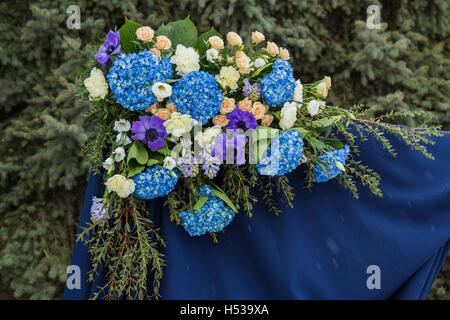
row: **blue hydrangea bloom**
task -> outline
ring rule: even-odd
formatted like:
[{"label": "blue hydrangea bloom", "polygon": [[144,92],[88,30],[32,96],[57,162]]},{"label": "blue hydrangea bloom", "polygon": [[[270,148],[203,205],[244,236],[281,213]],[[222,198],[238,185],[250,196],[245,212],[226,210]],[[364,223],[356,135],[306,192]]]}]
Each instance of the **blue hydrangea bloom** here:
[{"label": "blue hydrangea bloom", "polygon": [[155,165],[146,169],[146,170],[134,176],[133,179],[135,183],[135,187],[134,196],[139,199],[148,200],[164,196],[171,192],[174,188],[177,183],[178,179],[178,175],[173,171],[166,169],[159,165]]},{"label": "blue hydrangea bloom", "polygon": [[172,95],[170,98],[171,102],[175,103],[178,111],[184,114],[188,114],[193,118],[205,125],[210,119],[219,113],[220,107],[223,100],[223,95],[213,75],[207,72],[201,71],[193,71],[184,76],[174,85]]},{"label": "blue hydrangea bloom", "polygon": [[286,60],[276,59],[274,63],[272,71],[261,78],[262,93],[266,103],[271,107],[282,106],[286,102],[291,101],[294,93],[295,87],[295,80],[292,67]]},{"label": "blue hydrangea bloom", "polygon": [[107,75],[107,80],[117,102],[125,108],[133,111],[140,110],[144,110],[156,101],[151,88],[154,83],[164,81],[173,78],[172,64],[169,59],[157,57],[149,51],[145,50],[138,53],[121,54],[114,62]]},{"label": "blue hydrangea bloom", "polygon": [[179,212],[180,219],[183,227],[188,232],[190,236],[200,236],[209,233],[215,233],[220,231],[230,224],[234,217],[234,213],[225,203],[225,202],[213,194],[211,187],[208,185],[203,185],[199,190],[199,198],[205,196],[209,198],[199,211],[194,212],[190,210],[187,210]]},{"label": "blue hydrangea bloom", "polygon": [[314,169],[313,174],[314,182],[325,182],[335,177],[341,173],[341,171],[336,165],[336,161],[339,161],[341,164],[345,164],[350,151],[350,147],[346,144],[345,147],[340,149],[324,153],[319,157],[322,165],[317,164]]},{"label": "blue hydrangea bloom", "polygon": [[304,142],[297,130],[290,130],[281,132],[279,136],[273,138],[270,144],[259,162],[256,166],[257,171],[262,175],[273,176],[282,176],[294,170],[300,165],[302,157]]}]

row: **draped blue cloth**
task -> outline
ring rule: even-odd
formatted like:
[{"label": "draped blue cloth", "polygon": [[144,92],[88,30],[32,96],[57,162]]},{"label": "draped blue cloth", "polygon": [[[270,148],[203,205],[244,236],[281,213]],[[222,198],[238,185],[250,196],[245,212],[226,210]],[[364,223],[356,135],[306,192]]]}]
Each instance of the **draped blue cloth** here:
[{"label": "draped blue cloth", "polygon": [[[373,138],[361,145],[361,160],[382,175],[383,198],[377,198],[361,185],[360,199],[356,200],[335,181],[315,185],[311,191],[304,187],[304,174],[300,168],[288,176],[296,191],[294,209],[285,208],[280,217],[268,213],[263,201],[258,201],[251,219],[241,212],[219,237],[219,243],[215,245],[209,237],[190,237],[184,230],[169,221],[167,211],[160,200],[150,202],[148,207],[168,244],[164,252],[167,264],[161,289],[162,299],[425,299],[450,249],[450,133],[445,133],[430,150],[436,157],[435,161],[428,160],[395,138],[391,138],[399,156],[394,160]],[[87,283],[87,273],[91,267],[88,249],[81,243],[76,243],[71,263],[81,268],[81,289],[65,289],[65,299],[88,299],[104,281],[104,270],[99,270],[93,283]],[[91,197],[102,194],[101,178],[90,175],[80,226],[86,225],[90,218]],[[380,289],[368,289],[367,280],[372,274],[366,270],[371,264],[379,267]]]}]

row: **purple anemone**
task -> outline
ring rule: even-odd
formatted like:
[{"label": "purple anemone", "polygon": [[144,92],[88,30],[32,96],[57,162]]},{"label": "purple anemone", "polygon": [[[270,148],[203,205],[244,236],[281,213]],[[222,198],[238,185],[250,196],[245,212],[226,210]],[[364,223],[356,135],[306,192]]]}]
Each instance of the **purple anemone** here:
[{"label": "purple anemone", "polygon": [[156,116],[148,116],[144,115],[139,117],[139,120],[133,122],[131,129],[133,134],[132,139],[140,141],[147,145],[151,149],[149,150],[155,151],[163,147],[165,142],[165,138],[169,135],[168,134],[163,124],[164,120]]},{"label": "purple anemone", "polygon": [[239,129],[245,131],[249,129],[254,129],[257,127],[257,123],[255,118],[252,113],[247,111],[241,110],[239,108],[235,108],[234,111],[228,114],[227,117],[229,121],[228,126],[227,124],[227,129]]},{"label": "purple anemone", "polygon": [[99,49],[95,56],[96,59],[98,63],[100,63],[105,68],[110,60],[110,56],[119,54],[121,49],[120,42],[120,33],[118,32],[109,31],[107,35],[106,36],[106,40],[102,46]]}]

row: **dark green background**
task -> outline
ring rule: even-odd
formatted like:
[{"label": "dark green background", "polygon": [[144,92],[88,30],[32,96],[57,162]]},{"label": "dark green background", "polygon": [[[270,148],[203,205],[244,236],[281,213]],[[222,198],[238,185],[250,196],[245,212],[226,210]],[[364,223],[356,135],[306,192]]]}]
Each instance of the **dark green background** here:
[{"label": "dark green background", "polygon": [[[80,151],[95,126],[82,116],[88,106],[79,98],[80,70],[93,56],[88,46],[103,37],[106,31],[120,25],[124,15],[155,28],[162,23],[189,15],[201,31],[205,31],[212,25],[223,33],[233,30],[248,38],[252,30],[264,31],[268,39],[288,48],[291,52],[297,75],[305,82],[321,79],[325,75],[331,75],[334,83],[329,101],[346,104],[363,102],[375,107],[377,112],[420,109],[435,117],[434,121],[442,123],[448,128],[450,123],[450,41],[450,17],[448,0],[348,1],[341,0],[319,1],[230,0],[132,1],[115,0],[101,1],[8,0],[0,3],[0,290],[0,299],[9,297],[41,299],[61,296],[86,182],[88,167],[80,156]],[[449,299],[450,272],[447,264],[430,297],[438,299]],[[367,7],[372,4],[381,5],[382,30],[370,30],[366,27]],[[73,3],[81,7],[81,30],[70,30],[66,27],[67,7]]]}]

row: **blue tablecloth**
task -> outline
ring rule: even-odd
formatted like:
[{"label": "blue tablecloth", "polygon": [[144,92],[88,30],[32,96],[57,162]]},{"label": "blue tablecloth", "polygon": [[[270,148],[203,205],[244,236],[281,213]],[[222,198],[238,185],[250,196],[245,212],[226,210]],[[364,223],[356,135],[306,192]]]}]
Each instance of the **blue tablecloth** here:
[{"label": "blue tablecloth", "polygon": [[[167,211],[160,201],[151,202],[150,207],[168,244],[165,250],[167,265],[161,291],[163,299],[425,299],[450,248],[450,133],[446,133],[430,150],[436,157],[435,161],[428,160],[399,141],[392,139],[399,155],[396,159],[391,158],[373,138],[361,146],[362,160],[381,174],[384,197],[379,199],[363,188],[358,201],[334,181],[316,185],[312,191],[305,189],[303,173],[299,170],[289,176],[296,189],[295,208],[286,208],[279,217],[268,213],[262,201],[257,204],[251,219],[240,212],[221,237],[219,244],[214,244],[208,236],[191,238],[183,229],[169,222]],[[65,299],[88,299],[103,282],[104,273],[101,269],[94,284],[86,282],[86,274],[90,267],[89,255],[82,243],[76,243],[71,263],[80,267],[82,276],[81,289],[65,290]],[[88,222],[92,195],[101,195],[100,177],[90,176],[80,226]],[[367,267],[374,264],[380,268],[380,289],[367,289]]]}]

